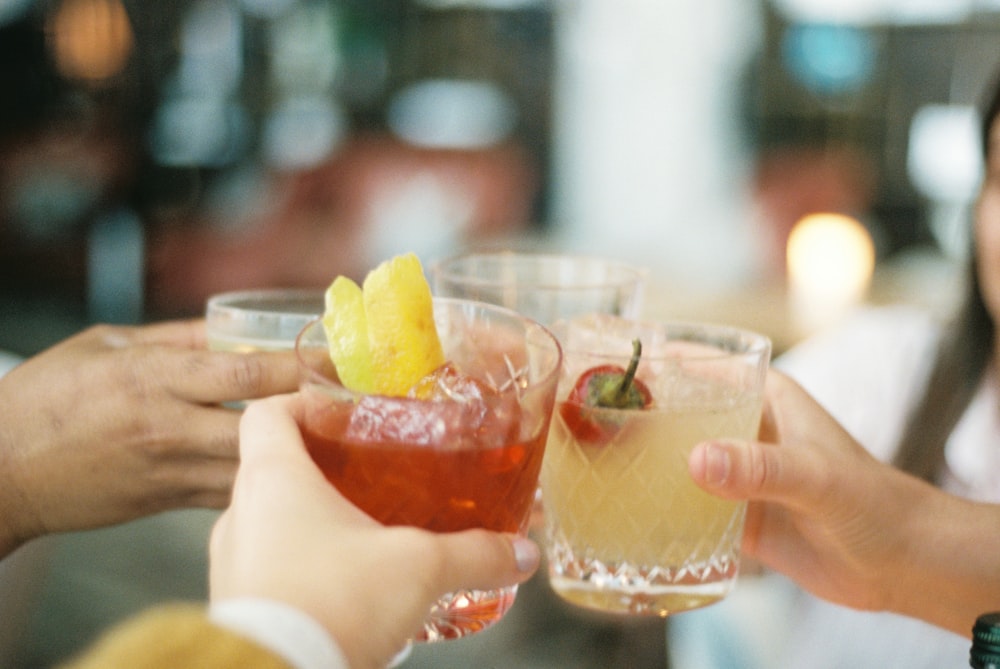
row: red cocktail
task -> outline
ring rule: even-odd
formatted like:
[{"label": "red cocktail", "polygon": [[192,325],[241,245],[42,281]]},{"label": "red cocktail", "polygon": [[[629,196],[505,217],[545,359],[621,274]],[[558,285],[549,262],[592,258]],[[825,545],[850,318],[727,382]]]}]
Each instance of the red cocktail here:
[{"label": "red cocktail", "polygon": [[[412,398],[354,394],[340,384],[328,356],[325,331],[318,322],[304,329],[297,344],[303,375],[301,389],[308,405],[301,426],[308,450],[329,481],[362,510],[384,524],[416,526],[442,532],[479,528],[523,534],[527,531],[551,415],[561,355],[557,341],[544,327],[511,311],[490,305],[463,300],[435,299],[435,319],[448,364],[415,387]],[[419,639],[432,640],[458,637],[481,630],[500,619],[513,603],[516,589],[451,593],[436,604]]]}]

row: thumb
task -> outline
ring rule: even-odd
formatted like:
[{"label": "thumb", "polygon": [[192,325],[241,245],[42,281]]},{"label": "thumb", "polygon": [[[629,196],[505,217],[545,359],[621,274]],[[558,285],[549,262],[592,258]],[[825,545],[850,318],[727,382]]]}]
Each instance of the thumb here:
[{"label": "thumb", "polygon": [[808,461],[810,457],[808,450],[785,448],[772,444],[753,441],[721,440],[704,442],[694,448],[689,458],[689,472],[695,483],[708,492],[724,498],[775,501],[797,506],[803,501],[803,495],[809,497],[809,491],[819,489],[813,482],[813,469]]},{"label": "thumb", "polygon": [[273,396],[250,402],[241,417],[239,431],[240,459],[245,468],[251,466],[265,469],[278,463],[311,473],[316,478],[322,477],[306,451],[297,420],[302,409],[297,394]]},{"label": "thumb", "polygon": [[435,535],[440,553],[444,560],[440,571],[444,580],[443,587],[447,590],[472,589],[487,590],[517,584],[525,581],[535,572],[540,563],[540,551],[538,545],[528,537],[499,533],[478,529]]}]

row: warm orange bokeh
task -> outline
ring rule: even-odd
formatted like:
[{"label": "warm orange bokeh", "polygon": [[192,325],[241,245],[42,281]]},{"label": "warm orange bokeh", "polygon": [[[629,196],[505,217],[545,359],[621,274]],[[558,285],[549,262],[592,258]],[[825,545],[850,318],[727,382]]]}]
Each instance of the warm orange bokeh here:
[{"label": "warm orange bokeh", "polygon": [[115,76],[123,70],[132,51],[134,38],[126,10],[120,0],[65,0],[52,16],[49,27],[50,43],[58,69],[64,76],[96,82]]}]

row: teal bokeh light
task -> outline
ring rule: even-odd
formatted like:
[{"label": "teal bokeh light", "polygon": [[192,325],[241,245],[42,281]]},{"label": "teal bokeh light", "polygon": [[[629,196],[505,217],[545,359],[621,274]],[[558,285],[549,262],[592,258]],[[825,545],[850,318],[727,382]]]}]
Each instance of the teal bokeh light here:
[{"label": "teal bokeh light", "polygon": [[854,26],[831,24],[796,24],[788,27],[782,41],[782,50],[785,66],[797,81],[812,92],[824,95],[833,95],[854,92],[870,81],[874,71],[877,54],[876,42],[870,32]]}]

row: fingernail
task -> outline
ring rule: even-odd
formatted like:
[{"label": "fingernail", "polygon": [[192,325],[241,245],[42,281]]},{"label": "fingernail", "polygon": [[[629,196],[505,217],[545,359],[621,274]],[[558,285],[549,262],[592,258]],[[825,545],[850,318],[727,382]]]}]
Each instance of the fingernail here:
[{"label": "fingernail", "polygon": [[726,483],[729,477],[731,468],[731,459],[728,450],[723,445],[712,443],[706,447],[704,452],[705,466],[705,481],[710,484],[719,485]]},{"label": "fingernail", "polygon": [[537,568],[540,560],[540,553],[537,544],[528,538],[516,536],[512,538],[512,544],[518,570],[523,573],[532,571]]}]

